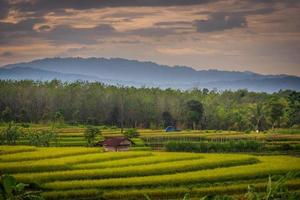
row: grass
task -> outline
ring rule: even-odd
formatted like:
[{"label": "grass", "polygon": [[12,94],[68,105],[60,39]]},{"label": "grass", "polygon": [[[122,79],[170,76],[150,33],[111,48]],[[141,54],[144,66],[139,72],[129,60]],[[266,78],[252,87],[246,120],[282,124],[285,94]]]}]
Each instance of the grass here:
[{"label": "grass", "polygon": [[[29,146],[12,146],[2,145],[4,146],[0,146],[0,155],[17,153],[26,152],[31,152],[37,150],[35,147]],[[1,157],[0,159],[1,161]]]},{"label": "grass", "polygon": [[[58,191],[54,191],[44,192],[43,195],[46,199],[64,199],[69,198],[69,199],[81,197],[90,197],[92,196],[98,198],[102,197],[105,199],[115,199],[126,200],[128,199],[133,200],[144,199],[144,193],[151,197],[151,199],[176,199],[183,196],[187,193],[190,193],[192,197],[196,197],[200,198],[208,194],[228,194],[226,195],[235,194],[239,194],[247,192],[247,186],[253,182],[246,182],[248,183],[227,184],[221,185],[217,185],[201,187],[186,187],[182,186],[176,187],[162,187],[139,189],[126,189],[102,191],[102,190],[96,188],[92,189],[72,190]],[[300,185],[300,179],[295,179],[293,180],[287,181],[286,185],[292,189],[298,189]],[[257,188],[261,190],[265,190],[266,186],[266,179],[264,179],[254,184]]]},{"label": "grass", "polygon": [[[246,184],[245,183],[241,184],[231,184],[219,186],[213,186],[197,188],[198,187],[194,187],[189,188],[185,187],[178,187],[156,188],[146,189],[114,190],[109,191],[104,193],[103,196],[106,199],[144,199],[144,195],[142,194],[146,194],[153,199],[167,199],[181,197],[187,193],[191,193],[191,196],[195,198],[196,197],[200,198],[208,194],[228,194],[226,195],[235,194],[239,194],[247,192],[247,187],[250,182]],[[288,181],[286,184],[289,188],[297,189],[300,185],[300,179],[295,179],[297,180]],[[266,184],[266,180],[263,182],[255,184],[256,188],[261,190],[265,190]]]},{"label": "grass", "polygon": [[145,157],[145,156],[137,158],[131,158],[125,159],[106,162],[87,163],[81,164],[77,164],[72,167],[75,169],[86,169],[105,168],[111,168],[127,166],[143,165],[150,164],[165,162],[169,162],[186,160],[190,160],[203,158],[203,156],[198,154],[188,153],[171,153],[157,152],[153,152],[151,157]]},{"label": "grass", "polygon": [[269,132],[273,133],[286,134],[300,134],[300,129],[276,129]]},{"label": "grass", "polygon": [[[38,158],[34,157],[33,161],[30,157],[28,161],[14,162],[6,162],[0,161],[0,169],[2,172],[9,173],[35,172],[49,171],[66,169],[70,169],[72,164],[87,163],[100,162],[104,161],[121,159],[137,157],[151,155],[151,152],[139,152],[117,153],[102,153],[96,148],[83,148],[89,150],[96,150],[95,152],[91,151],[91,153],[81,154],[75,154],[68,156],[66,155],[63,157],[51,158],[43,158],[42,156]],[[59,150],[63,152],[70,148],[62,147],[60,148],[54,148],[55,150]],[[51,153],[51,148],[47,148]],[[82,148],[84,147],[79,147]]]},{"label": "grass", "polygon": [[[136,187],[146,186],[146,187],[158,185],[173,185],[206,182],[236,180],[256,178],[266,177],[269,173],[276,174],[281,174],[285,173],[289,171],[296,171],[300,170],[300,158],[294,158],[282,156],[265,156],[263,157],[259,157],[260,163],[251,165],[237,166],[224,168],[220,168],[188,172],[178,173],[174,174],[160,175],[140,177],[118,178],[87,180],[63,181],[57,181],[49,183],[46,183],[42,186],[48,189],[60,190],[69,189],[73,188],[74,189],[103,188],[116,188],[129,186],[138,186]],[[272,165],[269,163],[277,163]]]},{"label": "grass", "polygon": [[156,175],[165,174],[170,174],[182,172],[199,170],[210,169],[221,167],[225,167],[247,165],[257,163],[258,161],[257,159],[249,157],[242,158],[241,156],[233,156],[233,158],[228,157],[225,159],[223,158],[220,162],[221,156],[216,156],[212,159],[203,159],[187,160],[172,162],[166,162],[162,163],[132,166],[123,167],[119,168],[91,169],[81,170],[73,170],[53,172],[36,173],[16,174],[15,177],[19,180],[23,182],[47,182],[61,180],[74,180],[78,179],[82,180],[87,179],[102,179],[106,178],[127,177],[132,177]]},{"label": "grass", "polygon": [[72,155],[76,155],[100,152],[100,148],[94,148],[74,147],[71,148],[69,147],[61,149],[62,148],[39,148],[35,151],[29,152],[21,152],[13,154],[6,154],[1,156],[0,161],[1,162],[10,162],[21,161],[36,160],[48,158],[55,158],[67,156]]}]

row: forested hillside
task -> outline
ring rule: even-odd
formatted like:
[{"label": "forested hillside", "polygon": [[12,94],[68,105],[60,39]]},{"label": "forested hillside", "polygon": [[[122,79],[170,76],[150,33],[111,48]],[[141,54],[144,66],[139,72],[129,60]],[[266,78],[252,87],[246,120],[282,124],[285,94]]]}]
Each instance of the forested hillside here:
[{"label": "forested hillside", "polygon": [[249,92],[245,90],[218,92],[214,90],[210,91],[206,89],[185,91],[175,90],[169,89],[163,90],[156,88],[142,88],[107,86],[100,83],[88,83],[84,82],[64,83],[55,80],[50,82],[16,81],[0,81],[0,119],[4,122],[14,121],[19,122],[50,123],[50,122],[76,124],[112,125],[117,126],[147,128],[162,128],[168,125],[175,125],[180,128],[212,129],[235,130],[263,130],[275,127],[290,127],[300,125],[300,93],[293,91],[281,91],[272,94]]}]

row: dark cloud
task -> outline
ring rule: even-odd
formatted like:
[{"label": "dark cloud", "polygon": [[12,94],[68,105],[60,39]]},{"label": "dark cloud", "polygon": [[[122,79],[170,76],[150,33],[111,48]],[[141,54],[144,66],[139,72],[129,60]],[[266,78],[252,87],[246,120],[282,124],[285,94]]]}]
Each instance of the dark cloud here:
[{"label": "dark cloud", "polygon": [[36,23],[40,23],[44,21],[42,18],[34,19],[29,18],[21,21],[17,23],[14,23],[0,22],[0,44],[19,44],[29,42],[25,40],[29,37],[31,38],[36,37],[36,32],[33,28]]},{"label": "dark cloud", "polygon": [[260,3],[270,4],[271,3],[278,3],[293,4],[299,2],[298,0],[283,0],[285,1],[281,0],[249,0],[249,2]]},{"label": "dark cloud", "polygon": [[137,29],[127,32],[128,33],[131,35],[136,35],[146,37],[161,37],[173,34],[175,33],[175,30],[171,28],[164,28],[154,27],[150,27],[148,28],[143,28]]},{"label": "dark cloud", "polygon": [[208,19],[206,20],[196,20],[194,23],[196,27],[198,32],[206,32],[221,31],[229,29],[238,28],[242,28],[247,27],[247,22],[246,17],[252,15],[266,15],[275,12],[275,8],[271,7],[264,7],[266,8],[255,9],[251,9],[243,11],[227,12],[212,12],[206,11],[202,12],[198,12],[195,14],[204,15],[208,15]]},{"label": "dark cloud", "polygon": [[116,33],[115,29],[111,25],[107,24],[101,24],[95,27],[91,28],[75,28],[71,26],[67,25],[59,25],[55,27],[51,28],[50,26],[45,24],[38,27],[38,31],[34,30],[34,25],[38,23],[42,23],[45,21],[40,18],[36,18],[32,19],[27,19],[19,22],[15,24],[13,23],[0,22],[0,44],[8,44],[6,45],[30,42],[27,38],[43,39],[55,43],[59,44],[63,43],[90,44],[96,42],[99,38],[112,36]]},{"label": "dark cloud", "polygon": [[72,9],[82,10],[94,8],[120,7],[137,7],[146,6],[150,7],[169,6],[176,6],[193,5],[202,4],[218,0],[104,0],[106,1],[92,0],[85,1],[81,0],[34,0],[36,1],[30,0],[32,1],[23,1],[13,4],[14,9],[21,11],[30,11],[40,13],[46,13],[51,11],[67,9],[67,8]]},{"label": "dark cloud", "polygon": [[32,31],[35,24],[43,22],[44,20],[40,18],[30,18],[23,20],[17,23],[12,23],[0,22],[0,33],[7,32],[14,32],[21,31],[23,32],[28,31]]},{"label": "dark cloud", "polygon": [[243,14],[237,13],[214,13],[208,16],[210,17],[206,20],[197,20],[195,21],[195,25],[197,29],[198,32],[210,32],[228,30],[226,29],[242,28],[247,26],[247,22],[245,17]]},{"label": "dark cloud", "polygon": [[157,26],[177,26],[186,25],[190,25],[193,23],[186,21],[164,21],[160,22],[154,24]]},{"label": "dark cloud", "polygon": [[92,28],[75,28],[67,25],[63,25],[57,26],[52,29],[49,31],[40,33],[39,36],[40,37],[54,43],[60,44],[64,43],[83,44],[91,44],[95,43],[100,39],[105,37],[109,37],[117,34],[116,30],[110,25],[108,24],[101,24],[97,26]]},{"label": "dark cloud", "polygon": [[65,51],[68,53],[79,53],[83,51],[87,51],[89,49],[86,47],[80,47],[78,48],[69,48]]},{"label": "dark cloud", "polygon": [[13,53],[9,51],[5,51],[1,53],[0,52],[0,57],[9,57],[13,56]]},{"label": "dark cloud", "polygon": [[41,31],[46,31],[50,29],[51,27],[48,25],[40,25],[42,26],[38,27],[38,30]]},{"label": "dark cloud", "polygon": [[141,12],[123,12],[125,11],[121,12],[120,11],[118,12],[110,13],[103,15],[102,14],[102,19],[120,18],[133,19],[154,15],[159,13],[157,12],[151,12],[147,13]]},{"label": "dark cloud", "polygon": [[9,4],[7,0],[0,0],[0,19],[6,18],[8,14],[9,10]]}]

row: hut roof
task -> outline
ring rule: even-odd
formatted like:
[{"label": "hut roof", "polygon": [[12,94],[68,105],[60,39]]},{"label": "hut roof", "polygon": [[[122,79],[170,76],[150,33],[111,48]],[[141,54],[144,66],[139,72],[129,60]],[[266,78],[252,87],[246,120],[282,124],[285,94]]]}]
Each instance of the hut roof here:
[{"label": "hut roof", "polygon": [[111,138],[107,138],[103,141],[101,143],[102,146],[111,146],[115,147],[120,145],[123,141],[127,141],[125,140],[132,142],[130,143],[134,144],[133,141],[125,137],[109,137]]}]

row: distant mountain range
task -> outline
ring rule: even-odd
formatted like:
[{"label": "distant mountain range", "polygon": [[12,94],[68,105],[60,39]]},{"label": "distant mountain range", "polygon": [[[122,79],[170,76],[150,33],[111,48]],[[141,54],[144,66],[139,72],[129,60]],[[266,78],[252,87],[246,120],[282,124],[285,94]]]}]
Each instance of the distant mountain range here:
[{"label": "distant mountain range", "polygon": [[73,81],[80,80],[93,82],[98,81],[106,84],[142,87],[176,88],[180,89],[203,88],[222,90],[227,90],[247,89],[251,91],[268,92],[274,92],[283,89],[288,89],[300,91],[300,77],[287,75],[263,75],[251,72],[224,71],[214,70],[196,70],[190,67],[182,66],[173,66],[161,65],[151,62],[143,62],[118,58],[113,58],[109,59],[103,58],[47,58],[24,63],[19,63],[2,66],[0,69],[0,79],[24,80],[25,79],[46,81],[47,80],[58,79],[64,81]]}]

